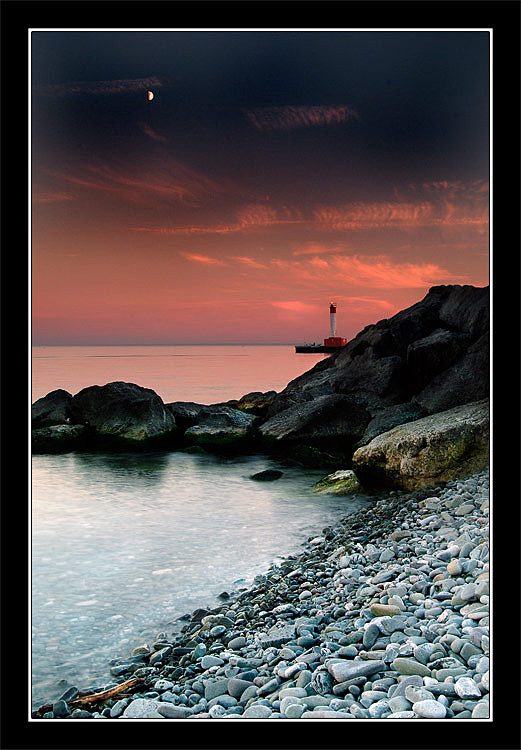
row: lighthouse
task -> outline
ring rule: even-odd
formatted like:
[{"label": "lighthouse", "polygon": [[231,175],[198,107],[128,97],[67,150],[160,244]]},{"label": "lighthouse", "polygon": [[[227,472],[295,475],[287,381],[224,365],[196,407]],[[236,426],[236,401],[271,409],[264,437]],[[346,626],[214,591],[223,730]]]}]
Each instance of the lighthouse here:
[{"label": "lighthouse", "polygon": [[330,336],[324,339],[324,347],[335,349],[345,346],[347,343],[347,339],[337,336],[336,331],[336,304],[333,302],[331,302],[329,307],[330,313]]},{"label": "lighthouse", "polygon": [[336,336],[336,306],[334,303],[330,303],[330,337],[333,338]]},{"label": "lighthouse", "polygon": [[332,301],[329,306],[330,320],[330,336],[324,339],[323,345],[315,344],[298,345],[295,347],[296,353],[332,353],[343,347],[347,344],[347,339],[337,336],[336,327],[336,304]]}]

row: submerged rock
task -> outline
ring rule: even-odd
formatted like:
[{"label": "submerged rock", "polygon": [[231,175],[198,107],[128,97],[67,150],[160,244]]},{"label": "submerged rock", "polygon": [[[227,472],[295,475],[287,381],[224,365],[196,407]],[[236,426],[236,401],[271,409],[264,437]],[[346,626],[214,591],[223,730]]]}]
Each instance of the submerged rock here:
[{"label": "submerged rock", "polygon": [[273,470],[269,469],[257,473],[250,476],[251,479],[258,481],[273,481],[278,479],[283,476],[283,472],[278,470]]}]

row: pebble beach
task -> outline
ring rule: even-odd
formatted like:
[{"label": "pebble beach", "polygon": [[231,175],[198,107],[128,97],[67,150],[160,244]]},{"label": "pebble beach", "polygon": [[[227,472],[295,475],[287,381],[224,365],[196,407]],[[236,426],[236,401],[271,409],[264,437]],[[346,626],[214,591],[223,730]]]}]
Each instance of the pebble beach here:
[{"label": "pebble beach", "polygon": [[489,470],[414,492],[393,491],[375,496],[372,503],[306,540],[301,553],[287,556],[256,577],[252,587],[221,594],[222,605],[213,609],[199,608],[179,619],[176,633],[158,633],[154,642],[136,645],[127,658],[111,662],[112,683],[80,691],[72,685],[60,698],[32,713],[32,718],[77,719],[274,719],[487,719],[491,717],[489,692]]}]

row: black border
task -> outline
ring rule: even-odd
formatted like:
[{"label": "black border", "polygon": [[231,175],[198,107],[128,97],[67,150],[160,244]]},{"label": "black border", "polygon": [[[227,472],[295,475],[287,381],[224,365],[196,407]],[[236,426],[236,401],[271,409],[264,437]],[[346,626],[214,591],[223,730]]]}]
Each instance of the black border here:
[{"label": "black border", "polygon": [[[7,750],[42,748],[129,748],[284,748],[398,748],[504,750],[521,749],[519,678],[521,673],[519,641],[519,504],[519,388],[519,245],[520,37],[521,5],[518,0],[406,0],[402,1],[282,0],[220,2],[159,0],[109,0],[47,1],[1,0],[2,141],[2,354],[2,554],[1,746]],[[389,724],[351,722],[339,730],[338,722],[285,723],[173,723],[128,722],[101,724],[97,723],[27,722],[27,557],[28,427],[26,400],[29,392],[27,331],[28,327],[27,198],[27,133],[28,30],[32,28],[308,28],[493,29],[494,152],[493,171],[493,266],[494,384],[493,388],[494,568],[503,570],[503,584],[494,579],[495,602],[492,632],[497,662],[494,668],[495,693],[493,722],[420,722],[391,729]],[[509,651],[502,652],[501,628],[509,625]],[[514,424],[514,433],[504,434],[503,420]],[[506,598],[510,603],[508,609],[502,610]]]}]

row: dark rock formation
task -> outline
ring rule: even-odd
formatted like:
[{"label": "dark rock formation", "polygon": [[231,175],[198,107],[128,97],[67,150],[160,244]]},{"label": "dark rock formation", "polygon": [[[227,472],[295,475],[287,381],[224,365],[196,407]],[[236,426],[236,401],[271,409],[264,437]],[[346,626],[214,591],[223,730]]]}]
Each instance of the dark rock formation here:
[{"label": "dark rock formation", "polygon": [[91,386],[82,390],[73,397],[72,407],[74,421],[85,425],[90,433],[96,441],[106,443],[115,441],[119,444],[137,445],[172,437],[177,433],[176,421],[161,399],[153,390],[141,387],[135,384],[117,381],[101,386]]},{"label": "dark rock formation", "polygon": [[85,430],[84,425],[52,425],[54,426],[39,428],[32,430],[32,451],[35,454],[50,453],[66,453],[83,447],[83,442]]},{"label": "dark rock formation", "polygon": [[247,443],[251,440],[251,434],[254,423],[258,420],[255,416],[227,406],[218,405],[205,407],[198,415],[197,423],[184,432],[184,441],[189,444],[199,445],[204,447],[211,446],[215,448],[236,448]]},{"label": "dark rock formation", "polygon": [[193,402],[187,402],[179,401],[166,404],[166,407],[173,416],[178,427],[183,431],[196,424],[200,415],[207,407],[206,405],[200,404]]},{"label": "dark rock formation", "polygon": [[389,430],[398,425],[418,419],[425,415],[423,409],[415,403],[408,402],[401,404],[393,405],[385,408],[378,412],[370,421],[361,439],[355,447],[359,447],[365,444],[378,435]]},{"label": "dark rock formation", "polygon": [[428,413],[432,414],[471,401],[481,400],[489,395],[489,334],[485,333],[465,351],[463,355],[451,366],[434,377],[412,400]]},{"label": "dark rock formation", "polygon": [[243,395],[236,403],[235,408],[245,412],[260,416],[266,416],[269,408],[274,399],[277,395],[275,391],[270,391],[266,392],[253,392]]},{"label": "dark rock formation", "polygon": [[[441,377],[438,385],[431,381],[454,367],[459,375],[452,382],[450,393],[443,395],[444,400],[452,401],[445,409],[473,399],[467,392],[468,383],[471,379],[478,382],[484,397],[488,394],[488,350],[482,338],[486,333],[488,326],[489,292],[488,287],[481,288],[453,285],[433,287],[423,300],[387,319],[366,327],[342,349],[292,381],[274,399],[269,410],[271,416],[296,403],[313,399],[325,393],[341,393],[359,400],[374,414],[391,405],[410,401],[431,385],[430,398],[446,387],[446,381]],[[467,361],[467,353],[472,361]]]},{"label": "dark rock formation", "polygon": [[37,400],[32,404],[31,413],[32,425],[33,429],[48,427],[55,425],[66,424],[70,423],[71,419],[72,394],[62,389],[57,389],[49,393],[45,396]]},{"label": "dark rock formation", "polygon": [[297,403],[269,419],[258,428],[258,433],[262,443],[268,448],[276,448],[277,444],[282,445],[295,443],[313,445],[325,449],[329,447],[350,454],[353,445],[361,436],[370,419],[370,413],[356,400],[339,394],[323,395],[303,403]]}]

